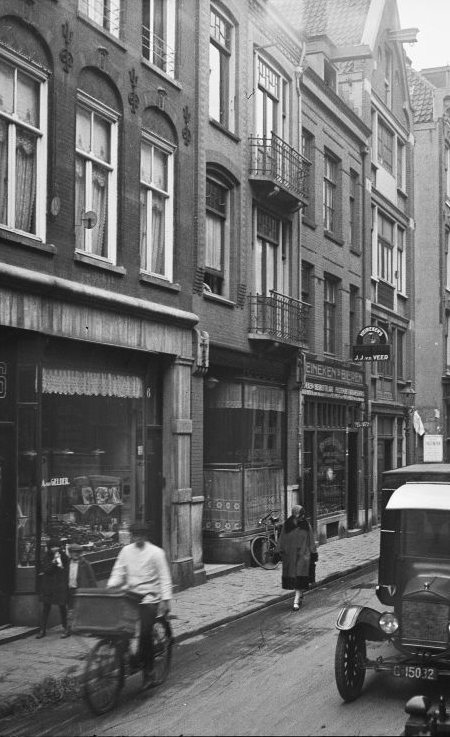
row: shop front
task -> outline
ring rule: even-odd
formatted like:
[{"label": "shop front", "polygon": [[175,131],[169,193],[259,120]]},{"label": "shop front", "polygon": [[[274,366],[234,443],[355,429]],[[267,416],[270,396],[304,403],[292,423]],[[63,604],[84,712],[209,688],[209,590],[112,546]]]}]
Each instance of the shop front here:
[{"label": "shop front", "polygon": [[345,535],[348,529],[360,526],[363,515],[363,473],[361,453],[364,400],[363,373],[354,368],[307,359],[304,385],[302,391],[303,452],[302,465],[302,489],[303,501],[320,541],[324,542],[329,538]]},{"label": "shop front", "polygon": [[164,548],[171,566],[173,583],[181,589],[194,584],[197,570],[202,575],[201,526],[197,521],[203,509],[203,496],[192,494],[190,464],[192,427],[190,393],[193,363],[192,330],[196,315],[142,300],[131,301],[119,295],[107,299],[103,291],[91,287],[87,306],[85,292],[74,284],[54,278],[59,295],[49,296],[47,278],[8,266],[10,279],[26,276],[36,293],[2,286],[0,295],[3,308],[0,318],[0,546],[0,624],[36,625],[38,618],[39,563],[50,536],[81,544],[100,581],[106,578],[122,545],[129,541],[128,526],[136,517],[152,523],[152,539]]},{"label": "shop front", "polygon": [[[162,386],[161,382],[162,368],[157,358],[131,357],[122,352],[103,348],[90,349],[63,341],[29,341],[24,337],[11,348],[5,376],[11,376],[10,427],[17,427],[17,488],[14,551],[11,544],[14,536],[9,529],[10,548],[8,557],[15,559],[15,569],[12,579],[14,594],[20,596],[21,616],[26,609],[27,595],[33,594],[39,581],[36,576],[48,539],[59,538],[65,546],[73,542],[81,544],[100,581],[107,576],[122,545],[129,541],[128,526],[133,519],[151,519],[154,541],[161,545],[162,519]],[[5,459],[9,440],[5,431],[0,438],[0,456]]]},{"label": "shop front", "polygon": [[286,419],[286,387],[248,379],[224,377],[205,380],[204,448],[205,458],[204,472],[205,498],[203,522],[205,559],[214,562],[249,562],[249,540],[258,528],[258,520],[269,511],[275,510],[284,515]]}]

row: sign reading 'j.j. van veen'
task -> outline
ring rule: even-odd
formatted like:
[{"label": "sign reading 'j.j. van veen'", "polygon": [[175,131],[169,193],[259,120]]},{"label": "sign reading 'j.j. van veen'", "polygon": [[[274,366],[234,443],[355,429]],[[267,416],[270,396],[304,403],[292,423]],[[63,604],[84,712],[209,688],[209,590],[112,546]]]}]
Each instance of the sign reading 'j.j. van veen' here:
[{"label": "sign reading 'j.j. van veen'", "polygon": [[363,328],[358,334],[356,341],[356,345],[353,346],[353,361],[357,362],[374,361],[386,361],[390,359],[390,344],[388,344],[388,336],[385,330],[378,326],[371,325]]}]

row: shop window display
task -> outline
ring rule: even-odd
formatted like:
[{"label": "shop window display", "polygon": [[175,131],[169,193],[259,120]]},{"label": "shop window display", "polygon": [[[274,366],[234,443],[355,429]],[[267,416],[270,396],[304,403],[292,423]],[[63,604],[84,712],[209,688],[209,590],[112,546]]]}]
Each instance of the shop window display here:
[{"label": "shop window display", "polygon": [[37,490],[40,483],[41,547],[51,537],[82,544],[87,552],[103,551],[106,557],[114,556],[125,538],[120,531],[126,530],[132,518],[142,516],[144,501],[144,460],[142,420],[143,394],[142,382],[139,377],[121,376],[108,373],[43,369],[41,414],[42,428],[40,474],[37,470],[36,413],[34,407],[23,407],[23,421],[19,423],[19,442],[22,458],[20,473],[17,516],[18,520],[18,563],[20,567],[35,565],[36,559]]}]

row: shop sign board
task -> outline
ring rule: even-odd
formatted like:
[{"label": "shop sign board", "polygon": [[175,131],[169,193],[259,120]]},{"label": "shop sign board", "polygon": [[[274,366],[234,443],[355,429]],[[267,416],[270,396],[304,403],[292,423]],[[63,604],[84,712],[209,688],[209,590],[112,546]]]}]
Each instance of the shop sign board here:
[{"label": "shop sign board", "polygon": [[361,403],[364,399],[363,374],[359,369],[343,366],[330,364],[320,361],[307,360],[305,367],[306,379],[303,385],[303,391],[304,395],[353,401]]},{"label": "shop sign board", "polygon": [[436,462],[443,463],[443,435],[431,435],[425,434],[423,437],[423,462]]},{"label": "shop sign board", "polygon": [[358,362],[386,361],[390,360],[391,354],[391,347],[388,341],[388,336],[385,330],[377,326],[371,325],[363,328],[358,334],[356,341],[356,345],[353,346],[353,361]]}]

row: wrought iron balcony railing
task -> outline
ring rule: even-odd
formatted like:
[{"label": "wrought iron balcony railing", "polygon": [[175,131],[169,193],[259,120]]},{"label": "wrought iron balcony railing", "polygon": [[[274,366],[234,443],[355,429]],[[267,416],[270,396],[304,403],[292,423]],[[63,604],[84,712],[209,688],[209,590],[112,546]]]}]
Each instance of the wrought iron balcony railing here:
[{"label": "wrought iron balcony railing", "polygon": [[175,52],[164,40],[150,31],[152,30],[143,24],[142,29],[142,56],[170,76],[174,76],[175,70]]},{"label": "wrought iron balcony railing", "polygon": [[299,200],[308,200],[310,162],[302,156],[299,152],[272,132],[271,137],[250,136],[251,156],[250,177],[269,180],[291,193]]},{"label": "wrought iron balcony railing", "polygon": [[310,305],[294,298],[283,295],[275,291],[271,291],[269,296],[249,295],[250,311],[250,322],[249,333],[254,336],[260,336],[291,345],[302,345],[308,343]]}]

